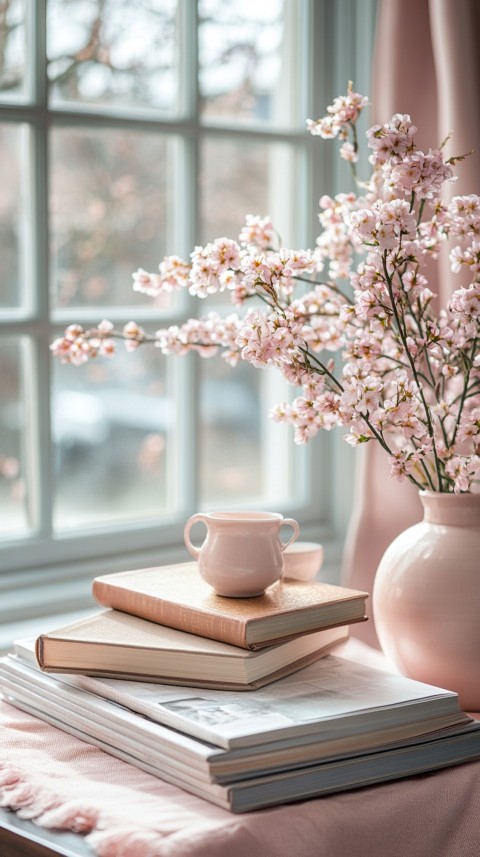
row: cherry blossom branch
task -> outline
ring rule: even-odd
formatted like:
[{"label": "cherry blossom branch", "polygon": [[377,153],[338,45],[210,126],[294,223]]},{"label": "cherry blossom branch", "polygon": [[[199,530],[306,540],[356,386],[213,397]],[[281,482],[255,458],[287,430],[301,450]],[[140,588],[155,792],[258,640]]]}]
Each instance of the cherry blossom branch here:
[{"label": "cherry blossom branch", "polygon": [[[424,338],[425,334],[421,322],[422,316],[418,317],[412,306],[408,293],[406,290],[401,272],[397,272],[400,281],[401,287],[408,305],[411,317],[412,317],[417,327],[420,337]],[[429,384],[433,387],[435,387],[435,380],[432,368],[430,362],[427,348],[425,348],[424,352],[426,364],[430,375],[430,383],[426,378],[426,376],[422,375]]]},{"label": "cherry blossom branch", "polygon": [[[327,376],[334,385],[338,388],[340,392],[344,392],[344,388],[341,383],[330,371],[320,359],[310,351],[307,345],[304,347],[298,346],[300,351],[304,354],[308,361],[312,360],[318,367],[318,369],[313,369],[319,373],[319,374]],[[310,365],[307,361],[307,365],[310,366]]]},{"label": "cherry blossom branch", "polygon": [[477,347],[477,341],[476,337],[473,341],[469,358],[466,370],[463,392],[461,396],[458,409],[456,422],[451,442],[452,447],[455,443],[467,395],[467,390],[471,371]]},{"label": "cherry blossom branch", "polygon": [[394,297],[392,281],[387,269],[387,252],[385,251],[382,258],[383,264],[383,268],[395,318],[406,356],[408,360],[412,374],[417,385],[425,413],[429,435],[432,441],[439,491],[442,492],[442,476],[440,468],[440,463],[436,446],[435,437],[431,420],[430,411],[424,395],[422,387],[413,358],[410,353],[405,333],[402,329],[398,308]]},{"label": "cherry blossom branch", "polygon": [[[368,101],[349,85],[347,94],[336,98],[324,118],[308,122],[311,133],[341,139],[340,156],[350,162],[357,184],[366,190],[362,197],[349,192],[320,198],[322,232],[313,251],[285,250],[270,218],[248,215],[237,241],[221,237],[193,251],[188,262],[172,255],[162,259],[157,275],[139,269],[134,276],[134,289],[156,298],[183,288],[203,299],[227,291],[236,307],[257,296],[260,302],[241,317],[234,312],[223,319],[217,311],[149,335],[132,321],[120,332],[109,321],[87,331],[74,324],[50,347],[65,362],[79,364],[98,356],[113,357],[117,338],[131,351],[145,343],[154,343],[165,354],[183,354],[196,349],[203,358],[217,353],[234,366],[240,358],[258,367],[273,365],[288,382],[303,388],[293,407],[279,406],[274,417],[294,424],[297,442],[303,443],[321,429],[341,425],[348,428],[347,440],[354,445],[375,439],[390,457],[391,476],[437,491],[467,492],[480,475],[480,367],[478,355],[480,311],[480,197],[473,194],[455,197],[446,205],[441,202],[442,185],[453,178],[454,159],[445,161],[441,148],[422,152],[415,147],[416,129],[408,115],[396,114],[383,126],[377,125],[366,132],[373,172],[369,182],[358,181],[355,164],[358,156],[357,119]],[[454,241],[450,257],[452,271],[469,270],[471,285],[455,290],[446,308],[435,314],[423,262],[436,257],[445,238]],[[314,355],[323,350],[342,351],[343,365],[338,379],[332,362]],[[296,280],[309,286],[312,294],[295,296]],[[354,296],[350,297],[339,284],[350,279]],[[431,219],[425,218],[427,201],[434,208]],[[317,275],[328,264],[328,281]]]},{"label": "cherry blossom branch", "polygon": [[[311,359],[318,365],[319,369],[314,369],[314,371],[319,371],[320,374],[325,375],[332,381],[341,392],[344,392],[344,387],[338,380],[318,358],[310,352],[308,348],[299,347],[309,361]],[[386,442],[383,436],[375,427],[372,423],[368,413],[359,415],[365,423],[372,434],[372,437],[376,439],[384,450],[391,456],[392,451]],[[421,490],[422,485],[414,478],[412,474],[408,474],[407,478]],[[430,479],[428,472],[426,470],[426,475],[430,482],[433,490],[433,484]],[[367,441],[372,438],[366,438]]]}]

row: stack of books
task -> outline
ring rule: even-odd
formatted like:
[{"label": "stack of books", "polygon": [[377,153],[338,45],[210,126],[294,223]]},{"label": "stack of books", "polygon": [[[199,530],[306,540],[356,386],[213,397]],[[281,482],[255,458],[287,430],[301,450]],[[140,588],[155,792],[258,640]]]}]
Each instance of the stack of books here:
[{"label": "stack of books", "polygon": [[[215,597],[198,575],[194,563],[96,578],[93,594],[108,611],[35,640],[18,642],[10,655],[0,661],[0,690],[10,703],[148,772],[236,813],[404,777],[480,757],[480,724],[461,711],[456,694],[324,653],[347,634],[345,624],[363,619],[366,594],[322,584],[277,583],[262,596],[246,600]],[[273,653],[288,652],[283,661]],[[248,663],[262,665],[249,671]]]},{"label": "stack of books", "polygon": [[164,567],[112,574],[97,578],[93,582],[93,596],[99,604],[109,609],[60,630],[43,635],[37,640],[37,658],[42,669],[50,672],[85,673],[107,677],[118,677],[214,688],[252,690],[297,670],[324,655],[335,645],[347,638],[349,624],[364,620],[366,593],[322,583],[303,584],[289,581],[274,584],[261,596],[250,598],[229,598],[216,595],[200,576],[196,563],[188,562]]}]

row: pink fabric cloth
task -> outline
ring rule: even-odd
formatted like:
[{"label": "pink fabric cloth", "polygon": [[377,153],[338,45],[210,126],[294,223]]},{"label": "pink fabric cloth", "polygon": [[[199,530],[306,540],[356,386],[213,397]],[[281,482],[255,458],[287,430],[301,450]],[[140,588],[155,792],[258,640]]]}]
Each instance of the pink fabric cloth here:
[{"label": "pink fabric cloth", "polygon": [[[99,857],[247,857],[364,857],[478,857],[480,850],[480,761],[410,779],[242,815],[233,815],[139,770],[0,701],[0,805],[10,807],[43,827],[70,830],[86,835],[86,840]],[[345,655],[381,667],[385,663],[379,653],[353,641],[342,648]]]},{"label": "pink fabric cloth", "polygon": [[[476,153],[457,166],[458,180],[450,187],[449,194],[480,193],[480,54],[478,47],[480,32],[480,4],[475,0],[380,0],[373,67],[372,122],[385,123],[395,113],[408,113],[417,127],[416,145],[427,150],[441,144],[452,130],[454,135],[445,148],[448,155],[466,153],[476,148]],[[377,445],[370,443],[358,451],[358,469],[354,508],[344,556],[343,580],[347,585],[371,592],[377,566],[387,546],[403,530],[420,520],[422,513],[416,489],[409,483],[390,482],[386,455]],[[433,291],[438,294],[440,304],[444,304],[454,289],[466,284],[459,275],[452,275],[445,255],[437,266],[430,265],[427,274]],[[352,627],[352,633],[371,645],[378,645],[370,603],[367,608],[372,621]]]}]

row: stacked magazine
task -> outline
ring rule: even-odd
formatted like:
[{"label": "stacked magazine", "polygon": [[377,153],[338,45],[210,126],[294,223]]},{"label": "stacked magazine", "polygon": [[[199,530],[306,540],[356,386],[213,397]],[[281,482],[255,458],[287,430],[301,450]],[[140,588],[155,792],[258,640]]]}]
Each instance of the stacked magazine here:
[{"label": "stacked magazine", "polygon": [[0,690],[6,701],[150,773],[236,813],[405,777],[480,758],[480,725],[463,712],[454,693],[329,655],[297,672],[250,693],[115,679],[79,674],[46,674],[40,670],[35,657],[35,640],[17,642],[12,653],[0,661]]}]

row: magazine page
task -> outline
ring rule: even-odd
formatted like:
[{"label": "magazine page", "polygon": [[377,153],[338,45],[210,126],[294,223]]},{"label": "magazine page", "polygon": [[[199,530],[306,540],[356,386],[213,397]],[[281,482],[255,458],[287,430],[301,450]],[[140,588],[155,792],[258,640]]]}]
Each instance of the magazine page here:
[{"label": "magazine page", "polygon": [[103,679],[80,675],[55,675],[58,680],[105,697],[167,725],[226,749],[277,740],[287,736],[312,734],[321,730],[327,739],[339,730],[358,729],[358,719],[366,716],[372,729],[387,724],[405,723],[431,715],[460,711],[456,694],[408,679],[400,675],[373,669],[345,659],[330,655],[300,671],[260,689],[248,693],[173,686],[113,679]]},{"label": "magazine page", "polygon": [[456,695],[442,692],[395,675],[373,670],[332,655],[289,677],[250,693],[186,688],[81,676],[69,677],[68,681],[78,686],[106,696],[166,724],[225,748],[250,745],[273,740],[292,734],[310,734],[319,728],[335,730],[339,720],[367,714],[373,729],[385,721],[385,708],[389,708],[387,722],[393,723],[421,715],[411,713],[407,706],[412,702],[415,706],[445,701],[449,710],[448,695],[456,706]]}]

